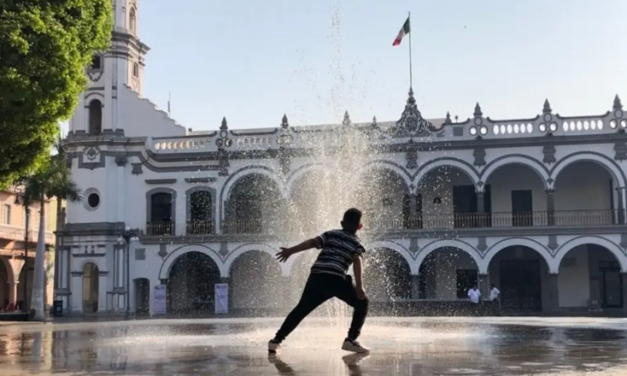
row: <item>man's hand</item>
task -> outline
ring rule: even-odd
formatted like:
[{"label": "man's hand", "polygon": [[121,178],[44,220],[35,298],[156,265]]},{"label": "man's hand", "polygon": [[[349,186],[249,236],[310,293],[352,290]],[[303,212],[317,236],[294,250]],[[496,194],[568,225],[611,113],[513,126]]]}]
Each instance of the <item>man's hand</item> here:
[{"label": "man's hand", "polygon": [[366,295],[365,291],[363,287],[359,286],[360,287],[356,287],[356,290],[358,299],[362,300],[366,299]]},{"label": "man's hand", "polygon": [[280,262],[285,262],[294,252],[290,249],[292,248],[288,248],[280,247],[281,251],[278,252],[276,256],[277,260]]}]

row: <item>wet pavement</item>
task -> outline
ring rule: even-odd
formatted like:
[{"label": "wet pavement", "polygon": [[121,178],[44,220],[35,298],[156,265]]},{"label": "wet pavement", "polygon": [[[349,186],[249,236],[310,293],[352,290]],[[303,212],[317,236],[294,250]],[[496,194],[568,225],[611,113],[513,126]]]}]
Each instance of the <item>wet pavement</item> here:
[{"label": "wet pavement", "polygon": [[619,319],[461,318],[430,319],[426,318],[370,318],[366,324],[361,340],[374,349],[368,357],[351,356],[339,349],[345,334],[348,319],[307,319],[286,342],[279,356],[269,358],[265,346],[281,321],[276,319],[153,320],[123,322],[94,322],[36,325],[30,324],[0,325],[0,372],[1,376],[65,374],[70,375],[264,375],[383,375],[387,376],[454,375],[627,375],[627,321]]}]

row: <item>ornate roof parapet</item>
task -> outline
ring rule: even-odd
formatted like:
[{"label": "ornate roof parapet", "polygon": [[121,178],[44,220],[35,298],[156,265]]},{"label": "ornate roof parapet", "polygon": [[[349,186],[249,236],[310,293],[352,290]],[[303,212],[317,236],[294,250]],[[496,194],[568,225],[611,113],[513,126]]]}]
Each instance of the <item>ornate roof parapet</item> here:
[{"label": "ornate roof parapet", "polygon": [[344,126],[348,126],[352,124],[348,111],[345,111],[344,116],[342,121],[342,125]]},{"label": "ornate roof parapet", "polygon": [[614,100],[613,107],[614,110],[621,110],[623,106],[622,105],[621,101],[618,95],[616,95]]},{"label": "ornate roof parapet", "polygon": [[442,124],[447,125],[453,124],[452,123],[452,121],[450,116],[450,112],[447,111],[446,117],[444,123]]},{"label": "ornate roof parapet", "polygon": [[545,99],[545,101],[543,107],[543,114],[550,114],[552,113],[552,109],[548,100],[549,99]]},{"label": "ornate roof parapet", "polygon": [[289,127],[288,119],[286,115],[287,114],[284,114],[281,122],[279,135],[277,135],[277,142],[280,146],[282,148],[291,144],[293,140],[293,136],[290,128]]},{"label": "ornate roof parapet", "polygon": [[216,146],[220,149],[224,148],[225,147],[229,147],[233,144],[233,140],[229,137],[228,126],[227,121],[225,117],[223,117],[220,128],[219,136],[220,137],[216,139]]},{"label": "ornate roof parapet", "polygon": [[473,115],[475,118],[479,118],[483,117],[483,114],[480,106],[478,102],[477,102],[475,107]]},{"label": "ornate roof parapet", "polygon": [[400,137],[424,137],[431,136],[431,132],[435,130],[433,125],[430,122],[423,118],[416,104],[413,90],[410,86],[408,97],[405,108],[400,118],[396,123],[396,125],[393,129],[393,133]]}]

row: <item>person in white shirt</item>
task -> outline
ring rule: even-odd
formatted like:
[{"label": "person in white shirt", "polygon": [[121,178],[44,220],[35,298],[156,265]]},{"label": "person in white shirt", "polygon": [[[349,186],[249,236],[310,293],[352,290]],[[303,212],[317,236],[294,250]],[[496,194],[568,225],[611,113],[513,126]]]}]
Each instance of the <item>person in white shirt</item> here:
[{"label": "person in white shirt", "polygon": [[468,296],[471,302],[477,304],[480,302],[481,293],[478,289],[477,286],[473,286],[468,292]]},{"label": "person in white shirt", "polygon": [[500,313],[500,290],[493,284],[491,284],[490,299],[491,304],[492,306],[492,310],[495,315],[499,315]]}]

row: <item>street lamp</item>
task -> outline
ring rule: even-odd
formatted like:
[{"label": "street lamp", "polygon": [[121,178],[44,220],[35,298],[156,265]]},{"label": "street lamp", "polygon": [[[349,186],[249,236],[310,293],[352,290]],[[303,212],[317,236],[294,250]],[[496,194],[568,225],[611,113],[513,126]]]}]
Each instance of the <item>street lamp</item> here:
[{"label": "street lamp", "polygon": [[117,240],[118,244],[122,245],[126,245],[126,283],[127,287],[126,300],[126,318],[130,317],[130,243],[135,242],[139,240],[138,236],[138,231],[132,229],[128,226],[126,226],[123,233],[119,236]]},{"label": "street lamp", "polygon": [[[16,192],[15,201],[15,205],[23,205],[24,209],[24,215],[25,217],[24,222],[25,226],[24,239],[24,263],[22,267],[24,272],[23,291],[23,302],[21,308],[23,312],[27,312],[28,288],[27,290],[28,278],[28,256],[29,234],[30,209],[25,200],[26,186],[23,184],[19,184],[15,186],[15,194]],[[18,278],[19,281],[19,275]]]}]

